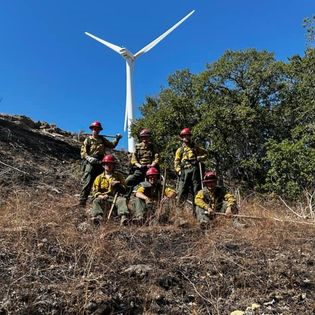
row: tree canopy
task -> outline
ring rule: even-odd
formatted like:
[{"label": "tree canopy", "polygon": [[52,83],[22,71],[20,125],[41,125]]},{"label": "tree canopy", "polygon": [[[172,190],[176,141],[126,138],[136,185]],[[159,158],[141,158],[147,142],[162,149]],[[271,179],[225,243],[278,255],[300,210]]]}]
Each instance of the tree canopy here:
[{"label": "tree canopy", "polygon": [[180,129],[190,127],[195,141],[208,149],[207,168],[213,168],[227,180],[236,182],[246,188],[269,192],[272,191],[294,199],[304,189],[314,187],[315,157],[315,50],[308,47],[304,56],[294,56],[287,62],[276,61],[272,53],[253,49],[242,51],[226,51],[220,59],[213,63],[207,65],[205,70],[197,74],[192,74],[188,69],[177,71],[168,78],[168,87],[162,89],[157,97],[148,97],[141,107],[142,118],[133,124],[133,135],[137,134],[140,128],[150,128],[163,160],[168,167],[172,167],[175,149],[180,145],[179,136]]}]

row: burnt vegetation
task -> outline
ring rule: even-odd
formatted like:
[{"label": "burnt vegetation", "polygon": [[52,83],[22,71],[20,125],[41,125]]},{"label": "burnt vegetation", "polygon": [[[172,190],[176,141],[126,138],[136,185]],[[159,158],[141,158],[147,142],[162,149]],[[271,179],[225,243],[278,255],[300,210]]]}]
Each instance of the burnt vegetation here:
[{"label": "burnt vegetation", "polygon": [[[87,215],[81,208],[75,206],[80,185],[80,162],[79,151],[80,143],[75,135],[54,130],[49,132],[37,125],[29,125],[27,118],[4,116],[0,117],[0,212],[0,314],[229,314],[237,309],[249,314],[315,314],[315,274],[314,262],[315,244],[313,220],[302,220],[294,215],[284,204],[265,196],[255,194],[239,197],[240,213],[263,218],[259,220],[246,220],[247,228],[239,230],[232,225],[230,220],[220,217],[214,219],[209,229],[202,231],[188,208],[189,227],[181,228],[174,225],[152,226],[132,226],[120,227],[114,218],[97,229],[89,225]],[[124,152],[114,152],[120,161],[126,160]],[[265,219],[275,216],[278,220]]]}]

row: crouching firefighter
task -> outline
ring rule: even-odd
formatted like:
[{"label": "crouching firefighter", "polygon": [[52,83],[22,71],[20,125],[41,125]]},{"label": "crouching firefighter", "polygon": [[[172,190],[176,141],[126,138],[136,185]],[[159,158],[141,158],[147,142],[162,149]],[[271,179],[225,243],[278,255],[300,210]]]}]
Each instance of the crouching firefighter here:
[{"label": "crouching firefighter", "polygon": [[134,222],[142,224],[145,218],[153,217],[155,223],[164,223],[168,221],[172,204],[170,200],[175,200],[176,194],[175,190],[172,189],[161,184],[159,180],[160,176],[159,171],[154,167],[152,167],[147,170],[146,175],[146,181],[141,182],[137,188],[135,194],[134,207],[135,211],[134,218]]},{"label": "crouching firefighter", "polygon": [[92,215],[92,220],[95,224],[99,224],[103,217],[105,212],[108,213],[111,209],[115,209],[117,214],[121,219],[120,221],[121,225],[125,225],[127,223],[127,219],[128,211],[126,198],[122,196],[126,191],[125,181],[123,177],[120,173],[114,171],[116,161],[112,155],[105,155],[102,161],[102,165],[104,170],[95,180],[93,184],[92,195],[93,193],[93,200],[91,213]]},{"label": "crouching firefighter", "polygon": [[[201,228],[205,228],[216,213],[223,213],[228,216],[232,216],[238,213],[238,209],[235,196],[227,191],[225,187],[217,186],[217,177],[215,173],[211,171],[206,171],[204,177],[202,181],[204,186],[204,188],[199,191],[195,197],[196,213],[197,219],[199,223]],[[244,225],[237,221],[237,218],[233,218],[233,225],[236,227],[244,227]]]},{"label": "crouching firefighter", "polygon": [[92,187],[94,181],[97,176],[103,172],[103,169],[101,163],[103,157],[108,149],[114,149],[117,145],[122,136],[119,134],[116,135],[116,139],[112,142],[108,140],[103,136],[99,134],[101,130],[103,130],[101,123],[97,121],[95,121],[88,127],[92,130],[92,134],[85,139],[82,145],[81,150],[81,157],[83,160],[83,175],[81,180],[82,186],[79,203],[81,206],[85,206]]}]

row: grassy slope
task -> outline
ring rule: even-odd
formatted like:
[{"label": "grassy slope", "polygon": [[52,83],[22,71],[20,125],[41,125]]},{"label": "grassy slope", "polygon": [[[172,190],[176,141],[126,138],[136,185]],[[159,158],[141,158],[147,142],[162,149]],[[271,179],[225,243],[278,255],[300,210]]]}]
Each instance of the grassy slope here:
[{"label": "grassy slope", "polygon": [[[121,229],[115,220],[103,224],[100,229],[95,229],[86,224],[83,232],[82,223],[86,222],[86,215],[83,210],[74,206],[79,185],[78,148],[56,142],[50,137],[38,137],[21,129],[11,128],[11,139],[4,132],[0,138],[1,161],[27,171],[28,175],[11,170],[1,176],[0,238],[0,288],[0,314],[159,314],[227,314],[236,309],[244,310],[254,303],[261,304],[256,314],[314,314],[315,289],[314,264],[315,240],[313,226],[267,220],[248,220],[248,228],[240,231],[234,228],[229,220],[221,217],[216,219],[209,230],[203,231],[197,228],[195,219],[188,210],[186,214],[191,224],[188,228],[181,229],[173,225],[146,227],[127,226]],[[259,216],[270,216],[290,219],[285,210],[275,203],[264,200],[242,200],[242,213]],[[0,128],[9,128],[9,124],[3,125],[0,120]]]}]

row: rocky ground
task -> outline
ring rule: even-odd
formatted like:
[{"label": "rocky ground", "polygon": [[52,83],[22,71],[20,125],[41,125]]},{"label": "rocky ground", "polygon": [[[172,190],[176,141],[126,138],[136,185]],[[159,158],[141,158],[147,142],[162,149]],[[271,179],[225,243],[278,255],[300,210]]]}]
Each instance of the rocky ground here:
[{"label": "rocky ground", "polygon": [[[315,314],[315,228],[311,221],[298,221],[276,203],[263,198],[242,198],[242,213],[266,218],[246,220],[247,228],[241,230],[234,227],[230,220],[221,217],[214,220],[208,230],[199,229],[189,209],[182,209],[190,223],[185,229],[174,225],[154,226],[132,226],[120,227],[114,218],[97,228],[90,225],[85,209],[76,206],[80,175],[79,142],[76,136],[54,128],[52,133],[41,128],[44,123],[35,123],[24,117],[0,115],[0,284],[0,314],[229,314],[237,310],[242,314]],[[123,159],[123,153],[115,152],[119,159]],[[267,219],[271,217],[276,217],[286,222]]]}]

